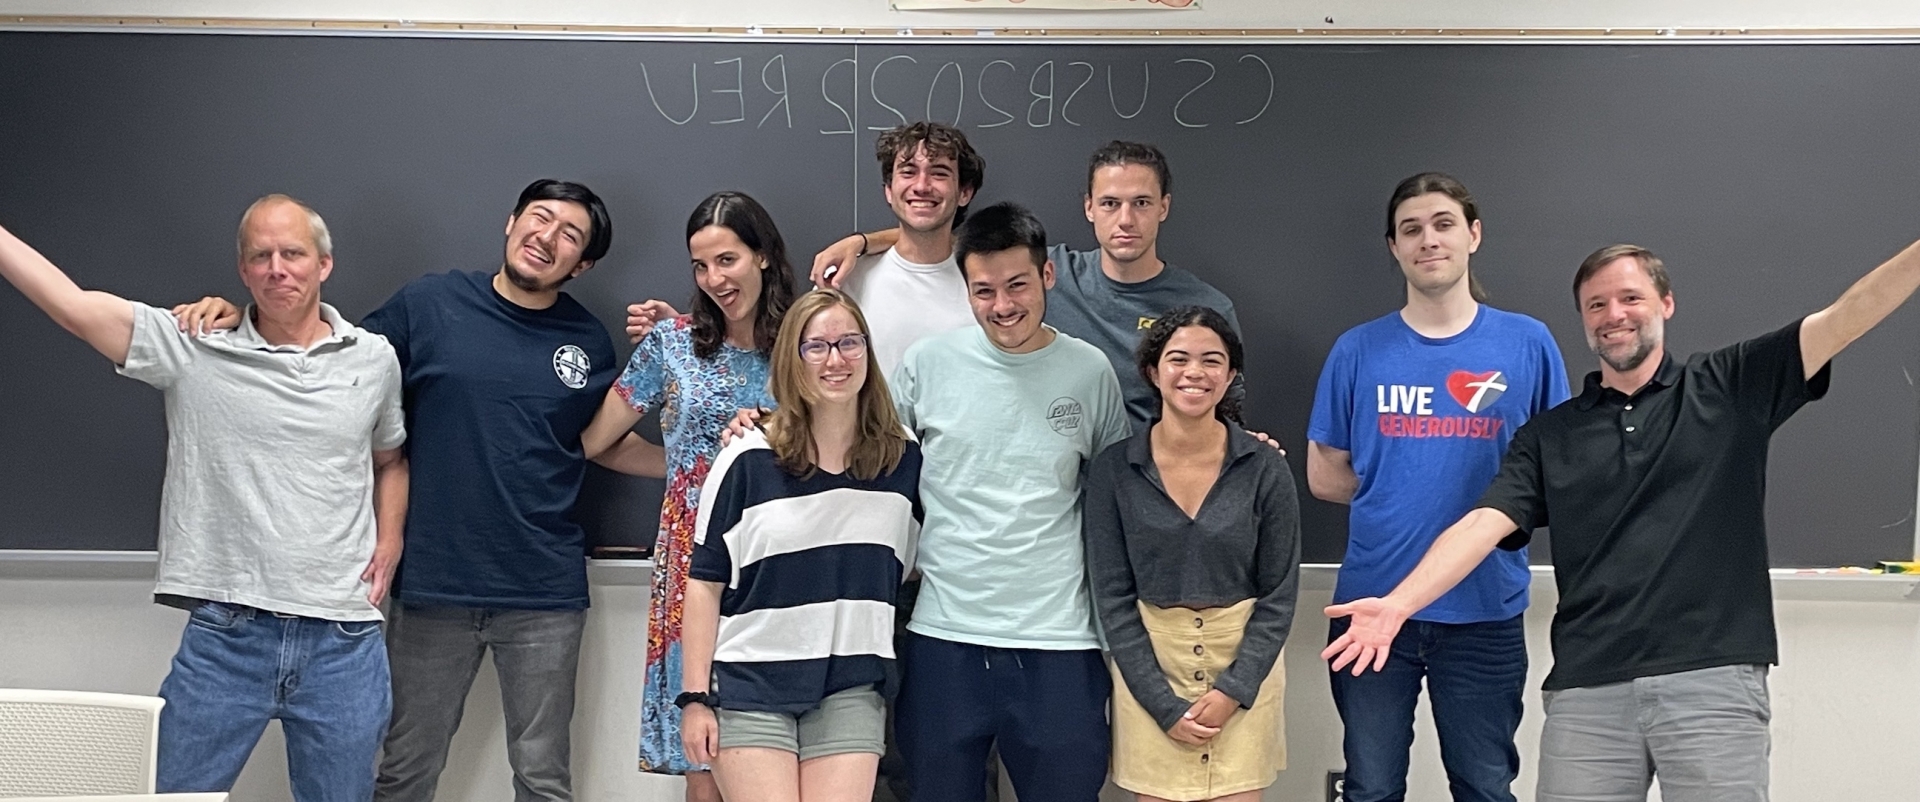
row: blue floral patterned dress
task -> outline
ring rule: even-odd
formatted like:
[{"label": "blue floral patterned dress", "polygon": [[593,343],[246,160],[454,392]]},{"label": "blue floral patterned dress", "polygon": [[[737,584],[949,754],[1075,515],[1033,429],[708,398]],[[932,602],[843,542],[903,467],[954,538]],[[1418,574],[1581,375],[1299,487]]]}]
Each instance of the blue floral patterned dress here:
[{"label": "blue floral patterned dress", "polygon": [[683,315],[657,325],[639,344],[613,389],[639,414],[659,408],[667,466],[666,489],[655,548],[640,717],[639,770],[680,775],[693,768],[681,750],[680,711],[671,704],[682,689],[681,626],[701,485],[720,446],[721,435],[739,408],[773,406],[768,386],[769,364],[766,356],[724,344],[712,360],[695,357],[690,317]]}]

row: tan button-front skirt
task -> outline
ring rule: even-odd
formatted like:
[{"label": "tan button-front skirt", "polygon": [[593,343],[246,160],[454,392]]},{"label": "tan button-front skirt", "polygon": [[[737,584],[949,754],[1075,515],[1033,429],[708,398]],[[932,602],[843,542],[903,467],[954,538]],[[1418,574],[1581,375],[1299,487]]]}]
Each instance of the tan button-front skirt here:
[{"label": "tan button-front skirt", "polygon": [[[1285,675],[1283,654],[1266,678],[1252,707],[1236,711],[1216,736],[1203,746],[1191,746],[1171,739],[1135,699],[1117,669],[1110,664],[1113,680],[1113,781],[1125,790],[1172,800],[1202,800],[1268,787],[1285,766],[1284,707]],[[1176,694],[1192,701],[1212,688],[1214,679],[1232,663],[1255,601],[1250,599],[1229,607],[1199,610],[1138,605],[1163,673]]]}]

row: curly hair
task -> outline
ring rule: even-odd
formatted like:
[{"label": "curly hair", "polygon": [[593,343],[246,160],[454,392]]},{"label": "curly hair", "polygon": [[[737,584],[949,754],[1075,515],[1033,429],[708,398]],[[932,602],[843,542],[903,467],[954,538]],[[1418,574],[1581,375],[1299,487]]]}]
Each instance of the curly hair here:
[{"label": "curly hair", "polygon": [[[1229,368],[1237,374],[1244,368],[1244,348],[1240,337],[1222,314],[1212,308],[1200,306],[1181,306],[1168,311],[1152,322],[1135,351],[1135,360],[1138,371],[1158,402],[1162,399],[1156,381],[1159,363],[1169,341],[1179,328],[1200,327],[1211,330],[1221,338],[1226,348]],[[1244,426],[1239,401],[1229,396],[1222,398],[1215,408],[1215,416],[1222,421]]]}]

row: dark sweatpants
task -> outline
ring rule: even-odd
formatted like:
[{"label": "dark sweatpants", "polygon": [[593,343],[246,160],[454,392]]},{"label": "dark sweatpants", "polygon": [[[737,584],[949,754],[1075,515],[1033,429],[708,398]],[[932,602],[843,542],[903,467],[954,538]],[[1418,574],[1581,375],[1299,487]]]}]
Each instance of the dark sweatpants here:
[{"label": "dark sweatpants", "polygon": [[1095,802],[1108,774],[1110,732],[1107,715],[1110,679],[1099,650],[1008,649],[951,642],[909,632],[900,651],[901,687],[896,707],[896,736],[906,763],[915,802],[982,802],[989,750],[996,745],[1018,797],[1051,802]]}]

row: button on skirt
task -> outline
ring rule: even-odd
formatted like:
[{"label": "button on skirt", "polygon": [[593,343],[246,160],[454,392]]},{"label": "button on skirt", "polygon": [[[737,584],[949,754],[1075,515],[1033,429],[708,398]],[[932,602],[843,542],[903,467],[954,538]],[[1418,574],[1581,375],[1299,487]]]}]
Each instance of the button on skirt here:
[{"label": "button on skirt", "polygon": [[[1283,654],[1263,683],[1252,707],[1236,711],[1208,744],[1194,747],[1171,739],[1135,699],[1117,669],[1110,664],[1113,680],[1113,777],[1115,784],[1129,791],[1174,800],[1201,800],[1268,787],[1285,766],[1284,707],[1285,675]],[[1213,687],[1213,680],[1233,662],[1255,600],[1249,599],[1229,607],[1197,610],[1137,604],[1166,680],[1179,697],[1194,701]]]}]

